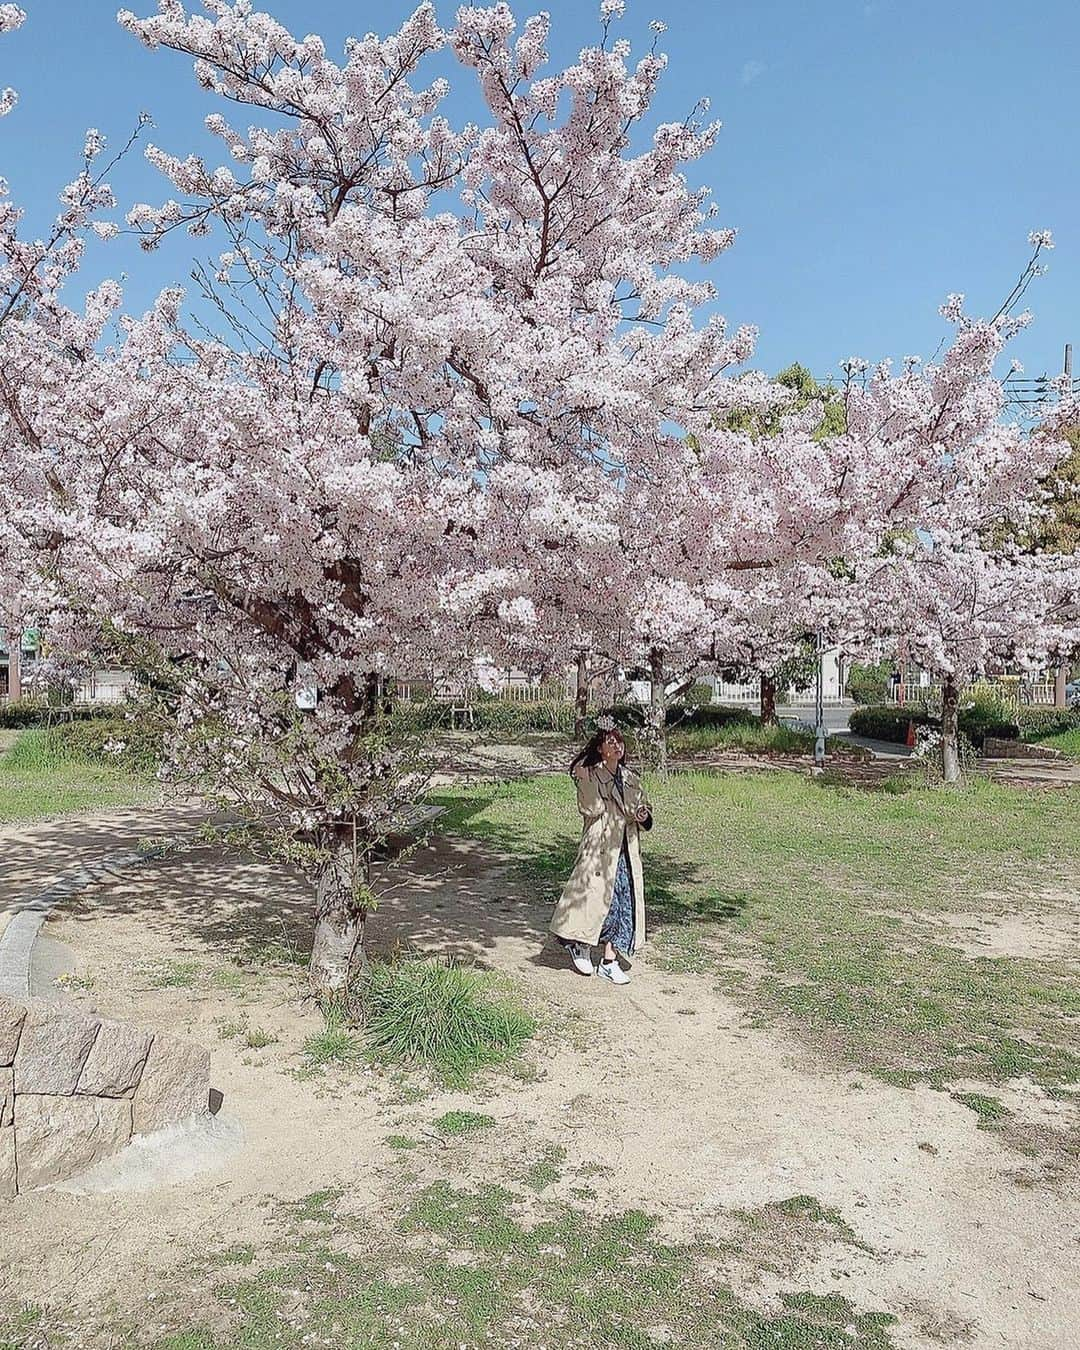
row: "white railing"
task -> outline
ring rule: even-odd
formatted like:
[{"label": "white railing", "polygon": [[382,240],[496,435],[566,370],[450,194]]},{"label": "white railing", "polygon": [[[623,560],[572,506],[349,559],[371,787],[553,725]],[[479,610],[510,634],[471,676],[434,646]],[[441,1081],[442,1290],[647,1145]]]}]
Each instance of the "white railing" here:
[{"label": "white railing", "polygon": [[747,683],[736,683],[718,682],[715,695],[715,701],[721,704],[741,706],[756,705],[760,699],[759,685],[756,681]]},{"label": "white railing", "polygon": [[[757,682],[744,684],[718,683],[714,701],[720,704],[744,707],[757,707],[760,702],[760,690]],[[776,705],[783,707],[813,708],[816,702],[814,688],[801,690],[776,690]],[[851,701],[841,692],[826,692],[823,697],[823,706],[838,707],[848,705]]]},{"label": "white railing", "polygon": [[[965,691],[966,696],[978,695],[994,697],[1011,706],[1055,706],[1055,683],[1051,680],[1041,680],[1028,682],[1006,677],[973,682]],[[940,702],[942,691],[941,683],[921,684],[914,681],[890,685],[886,700],[889,704],[898,706],[919,703],[929,700]]]},{"label": "white railing", "polygon": [[909,681],[897,683],[891,683],[886,696],[886,703],[899,707],[922,702],[928,699],[940,699],[942,686]]},{"label": "white railing", "polygon": [[123,703],[135,684],[134,676],[128,671],[104,671],[93,673],[74,690],[73,701],[78,706],[108,704],[113,705]]},{"label": "white railing", "polygon": [[[457,705],[476,704],[483,696],[478,686],[467,686],[462,684],[421,681],[398,681],[396,687],[397,697],[406,703],[418,698],[428,698]],[[497,698],[509,702],[523,704],[568,700],[574,697],[568,685],[554,683],[539,685],[508,684],[500,690],[494,691]]]}]

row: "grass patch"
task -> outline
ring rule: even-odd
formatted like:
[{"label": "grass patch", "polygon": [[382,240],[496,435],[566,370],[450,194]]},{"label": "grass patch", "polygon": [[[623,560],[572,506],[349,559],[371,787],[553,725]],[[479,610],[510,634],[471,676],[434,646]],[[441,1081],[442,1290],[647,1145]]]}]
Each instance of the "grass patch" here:
[{"label": "grass patch", "polygon": [[6,1315],[0,1308],[0,1350],[22,1350],[28,1343],[27,1337],[31,1333],[35,1333],[34,1339],[38,1341],[38,1331],[43,1319],[43,1310],[38,1304],[24,1303],[11,1313]]},{"label": "grass patch", "polygon": [[540,1158],[530,1166],[525,1177],[525,1183],[531,1189],[539,1193],[558,1180],[561,1174],[562,1165],[566,1158],[566,1149],[560,1145],[548,1143],[544,1145]]},{"label": "grass patch", "polygon": [[220,1263],[226,1265],[240,1265],[247,1266],[253,1263],[256,1249],[250,1244],[235,1244],[223,1252],[219,1259]]},{"label": "grass patch", "polygon": [[85,974],[81,975],[75,972],[67,972],[57,977],[54,982],[57,987],[66,990],[88,991],[93,989],[97,983],[95,977]]},{"label": "grass patch", "polygon": [[[992,1084],[1024,1073],[1048,1087],[1080,1081],[1080,1062],[1070,1025],[1080,1011],[1080,992],[1064,961],[1026,959],[972,959],[942,941],[938,915],[994,905],[979,898],[995,892],[1014,905],[1017,895],[1080,887],[1080,791],[1023,792],[979,779],[960,791],[911,786],[901,794],[820,785],[807,776],[774,771],[733,775],[686,772],[648,783],[657,821],[644,847],[651,958],[672,970],[714,975],[760,1022],[783,1021],[840,1060],[901,1085],[971,1078]],[[579,839],[572,786],[566,774],[490,786],[461,786],[437,794],[447,830],[479,839],[513,861],[520,877],[553,903],[573,863]]]},{"label": "grass patch", "polygon": [[250,995],[252,985],[257,982],[258,976],[247,973],[236,966],[229,964],[216,967],[211,973],[211,981],[215,987],[242,1000]]},{"label": "grass patch", "polygon": [[479,1070],[504,1063],[516,1056],[536,1030],[536,1021],[521,1005],[506,979],[453,961],[406,959],[371,962],[364,989],[364,1033],[370,1052],[383,1062],[422,1066],[433,1070],[447,1085],[467,1085]]},{"label": "grass patch", "polygon": [[183,989],[194,987],[200,975],[200,966],[195,960],[169,960],[157,963],[147,968],[145,975],[148,987],[154,989],[176,988]]},{"label": "grass patch", "polygon": [[54,733],[46,730],[28,730],[22,732],[0,760],[0,823],[42,818],[136,804],[150,800],[154,785],[152,777],[132,772],[120,766],[88,760],[68,752]]},{"label": "grass patch", "polygon": [[[668,734],[668,750],[671,755],[689,755],[714,751],[732,750],[755,754],[813,755],[816,734],[780,725],[766,725],[759,723],[734,721],[722,726],[674,727]],[[827,738],[826,751],[831,754],[838,753],[859,756],[862,752],[848,743],[834,738]]]},{"label": "grass patch", "polygon": [[347,1066],[355,1063],[361,1055],[361,1046],[358,1036],[348,1024],[343,1012],[335,1006],[329,1006],[324,1011],[324,1026],[322,1030],[307,1038],[302,1047],[302,1053],[308,1069],[321,1069],[333,1066]]},{"label": "grass patch", "polygon": [[310,964],[310,952],[302,950],[298,944],[286,935],[281,938],[274,938],[266,940],[251,940],[245,949],[242,957],[243,963],[258,966],[277,966],[282,965],[304,967]]},{"label": "grass patch", "polygon": [[1009,1117],[1011,1113],[1000,1100],[994,1097],[974,1092],[951,1093],[954,1100],[966,1106],[976,1114],[978,1128],[990,1128]]},{"label": "grass patch", "polygon": [[485,1114],[459,1110],[450,1110],[434,1121],[435,1128],[444,1136],[456,1137],[494,1126],[496,1122],[493,1117]]},{"label": "grass patch", "polygon": [[859,1238],[837,1209],[824,1205],[813,1195],[799,1194],[784,1200],[770,1203],[757,1209],[739,1212],[738,1217],[749,1231],[764,1234],[772,1234],[786,1244],[798,1240],[819,1239],[823,1234],[865,1251],[871,1250]]},{"label": "grass patch", "polygon": [[276,1043],[278,1038],[264,1029],[257,1027],[249,1029],[244,1036],[244,1045],[249,1049],[258,1050]]},{"label": "grass patch", "polygon": [[1073,729],[1039,738],[1037,743],[1046,746],[1057,749],[1070,758],[1080,759],[1080,728]]},{"label": "grass patch", "polygon": [[[285,1230],[259,1247],[260,1270],[248,1271],[250,1249],[232,1247],[207,1262],[213,1289],[180,1291],[154,1308],[152,1334],[141,1311],[121,1325],[114,1314],[107,1328],[77,1325],[85,1344],[137,1345],[148,1350],[246,1350],[262,1346],[290,1350],[318,1344],[367,1350],[459,1350],[463,1346],[517,1346],[524,1350],[578,1350],[585,1346],[646,1350],[657,1344],[727,1350],[894,1350],[888,1312],[858,1312],[843,1296],[787,1292],[778,1310],[764,1313],[744,1304],[728,1285],[724,1251],[704,1245],[662,1241],[652,1215],[632,1209],[602,1217],[565,1204],[539,1204],[493,1184],[460,1189],[443,1180],[401,1198],[395,1223],[371,1229],[369,1216],[341,1212],[341,1191],[324,1191],[276,1208]],[[361,1251],[338,1237],[361,1238]]]},{"label": "grass patch", "polygon": [[406,1136],[396,1134],[388,1136],[385,1141],[388,1147],[396,1151],[410,1151],[420,1147],[419,1142]]}]

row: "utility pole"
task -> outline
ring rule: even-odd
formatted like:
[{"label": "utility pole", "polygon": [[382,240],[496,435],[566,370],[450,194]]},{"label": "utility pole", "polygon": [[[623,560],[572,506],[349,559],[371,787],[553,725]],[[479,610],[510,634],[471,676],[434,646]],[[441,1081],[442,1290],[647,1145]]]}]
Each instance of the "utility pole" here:
[{"label": "utility pole", "polygon": [[[1055,670],[1054,704],[1055,708],[1062,709],[1066,708],[1066,684],[1068,676],[1068,666],[1060,666]],[[1063,377],[1066,389],[1071,391],[1072,369],[1072,343],[1066,343],[1064,350]]]},{"label": "utility pole", "polygon": [[825,760],[826,730],[824,720],[824,692],[823,688],[824,678],[823,665],[825,645],[823,632],[819,630],[816,635],[815,719],[814,775],[820,774],[824,770]]}]

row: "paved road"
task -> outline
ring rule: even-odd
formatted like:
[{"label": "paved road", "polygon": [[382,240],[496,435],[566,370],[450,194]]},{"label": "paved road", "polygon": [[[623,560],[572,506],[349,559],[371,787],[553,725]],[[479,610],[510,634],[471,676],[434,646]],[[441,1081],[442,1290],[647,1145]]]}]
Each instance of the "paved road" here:
[{"label": "paved road", "polygon": [[[843,706],[825,706],[824,711],[824,720],[827,733],[831,735],[847,731],[849,715],[854,709],[854,704]],[[813,726],[815,717],[814,705],[796,705],[778,706],[777,713],[783,719],[794,718]],[[758,712],[758,706],[753,704],[753,711]]]}]

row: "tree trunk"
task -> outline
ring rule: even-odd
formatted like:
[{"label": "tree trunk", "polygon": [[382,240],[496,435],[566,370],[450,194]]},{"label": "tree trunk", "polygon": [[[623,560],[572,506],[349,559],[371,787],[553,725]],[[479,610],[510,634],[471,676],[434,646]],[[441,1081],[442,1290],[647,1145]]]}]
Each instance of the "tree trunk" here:
[{"label": "tree trunk", "polygon": [[1055,671],[1054,698],[1054,707],[1062,710],[1067,707],[1066,686],[1069,672],[1065,666],[1059,666]]},{"label": "tree trunk", "polygon": [[776,681],[772,674],[762,673],[760,677],[760,708],[761,720],[764,725],[778,725],[778,718],[776,708]]},{"label": "tree trunk", "polygon": [[575,705],[574,728],[573,732],[575,740],[583,740],[585,733],[585,728],[588,712],[589,678],[589,665],[587,653],[583,651],[578,653],[575,692]]},{"label": "tree trunk", "polygon": [[959,749],[958,726],[959,690],[953,678],[949,675],[945,680],[943,690],[942,721],[942,766],[944,783],[958,783],[961,779],[961,766]]},{"label": "tree trunk", "polygon": [[665,777],[668,770],[666,732],[666,703],[663,652],[654,648],[650,653],[650,728],[655,738],[658,772]]},{"label": "tree trunk", "polygon": [[353,975],[365,962],[363,943],[367,908],[358,897],[369,895],[369,866],[366,852],[357,855],[359,876],[355,875],[351,833],[338,831],[333,838],[329,855],[319,868],[316,881],[315,932],[309,972],[310,987],[316,996],[322,998],[344,993]]}]

